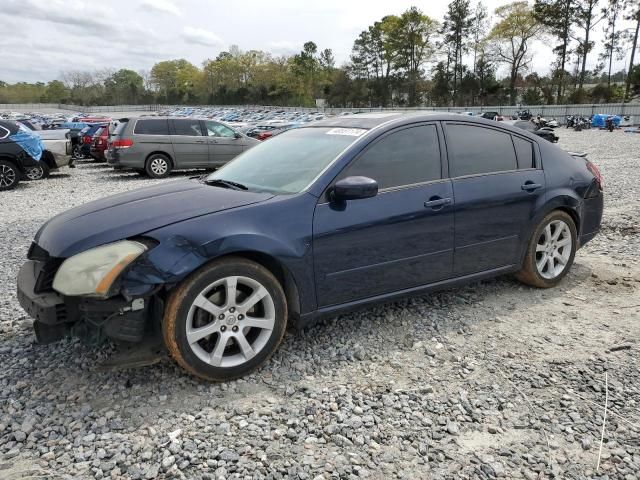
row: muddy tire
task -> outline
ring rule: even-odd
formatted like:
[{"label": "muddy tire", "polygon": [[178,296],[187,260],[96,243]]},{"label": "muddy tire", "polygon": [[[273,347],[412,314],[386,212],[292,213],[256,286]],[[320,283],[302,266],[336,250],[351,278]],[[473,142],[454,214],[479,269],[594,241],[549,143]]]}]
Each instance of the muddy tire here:
[{"label": "muddy tire", "polygon": [[197,377],[210,381],[227,381],[243,376],[264,364],[275,351],[281,342],[286,328],[287,306],[282,287],[276,278],[264,267],[240,257],[226,257],[208,265],[193,273],[177,286],[170,295],[165,310],[162,326],[164,342],[172,358],[184,369]]},{"label": "muddy tire", "polygon": [[548,288],[556,286],[569,271],[573,263],[577,247],[577,232],[575,224],[571,216],[564,211],[556,210],[546,216],[540,223],[533,233],[528,245],[522,268],[516,275],[517,279],[528,285],[540,288]]}]

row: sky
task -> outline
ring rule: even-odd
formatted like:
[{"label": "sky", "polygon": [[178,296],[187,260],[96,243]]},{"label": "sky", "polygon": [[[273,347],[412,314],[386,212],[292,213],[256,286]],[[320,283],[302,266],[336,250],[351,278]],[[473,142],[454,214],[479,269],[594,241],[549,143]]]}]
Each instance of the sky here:
[{"label": "sky", "polygon": [[[225,2],[210,0],[113,0],[98,2],[83,0],[0,0],[0,79],[11,83],[19,81],[48,81],[59,78],[62,71],[77,70],[120,69],[149,70],[157,61],[184,58],[199,66],[208,58],[213,58],[234,44],[244,50],[253,49],[269,51],[275,54],[292,54],[298,52],[306,41],[313,40],[320,49],[331,48],[339,66],[348,60],[355,37],[370,24],[388,14],[399,14],[414,4],[433,19],[442,20],[448,1],[418,0],[324,0],[317,2],[294,0],[248,0]],[[554,58],[548,41],[535,42],[532,69],[545,74]],[[482,0],[491,12],[510,0]],[[625,67],[625,60],[615,62],[615,70]],[[598,25],[595,40],[601,40],[602,34]],[[591,64],[595,63],[597,54],[592,54]]]}]

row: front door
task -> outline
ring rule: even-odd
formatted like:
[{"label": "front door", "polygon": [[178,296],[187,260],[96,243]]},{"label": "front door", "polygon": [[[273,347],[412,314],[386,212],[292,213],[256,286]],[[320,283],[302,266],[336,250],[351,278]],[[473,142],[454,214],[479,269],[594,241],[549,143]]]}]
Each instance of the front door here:
[{"label": "front door", "polygon": [[177,168],[199,168],[206,167],[208,156],[208,149],[207,140],[203,133],[200,121],[197,119],[184,118],[186,119],[175,119],[171,120],[172,126],[172,140]]},{"label": "front door", "polygon": [[454,276],[462,276],[517,264],[522,245],[528,241],[528,228],[538,205],[545,198],[545,173],[537,167],[534,145],[530,140],[510,133],[504,130],[474,125],[449,123],[445,125],[448,150],[449,166],[456,201],[455,212],[455,241]]},{"label": "front door", "polygon": [[317,298],[319,307],[339,304],[436,282],[450,277],[452,273],[454,228],[453,217],[453,193],[451,181],[442,177],[439,130],[435,124],[421,124],[392,131],[377,139],[347,166],[336,180],[352,176],[365,176],[377,180],[379,187],[379,194],[372,198],[348,201],[340,204],[330,201],[328,197],[321,199],[315,210],[313,229],[313,245]]},{"label": "front door", "polygon": [[214,165],[219,166],[223,165],[237,156],[244,150],[244,138],[236,136],[236,132],[230,128],[220,123],[213,121],[204,121],[208,135],[209,153],[210,162]]}]

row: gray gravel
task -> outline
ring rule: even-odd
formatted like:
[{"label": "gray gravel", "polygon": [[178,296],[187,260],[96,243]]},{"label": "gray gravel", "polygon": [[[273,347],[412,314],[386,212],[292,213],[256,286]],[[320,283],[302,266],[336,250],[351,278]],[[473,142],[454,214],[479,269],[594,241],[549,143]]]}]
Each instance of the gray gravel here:
[{"label": "gray gravel", "polygon": [[[588,151],[604,174],[607,202],[603,233],[578,253],[572,274],[556,289],[543,291],[526,288],[507,277],[429,296],[415,298],[335,318],[301,335],[289,335],[268,366],[244,379],[214,386],[193,380],[167,360],[149,367],[123,371],[106,370],[99,365],[115,350],[111,345],[92,350],[73,340],[47,346],[35,346],[29,320],[14,298],[15,278],[35,231],[49,216],[92,199],[154,183],[136,175],[113,172],[100,165],[86,163],[41,182],[22,184],[17,190],[2,194],[0,253],[3,259],[0,281],[0,478],[178,478],[201,479],[234,478],[435,478],[603,478],[632,480],[640,477],[640,371],[638,367],[640,304],[640,134],[560,131],[562,148]],[[607,388],[609,400],[600,471],[596,471]]]}]

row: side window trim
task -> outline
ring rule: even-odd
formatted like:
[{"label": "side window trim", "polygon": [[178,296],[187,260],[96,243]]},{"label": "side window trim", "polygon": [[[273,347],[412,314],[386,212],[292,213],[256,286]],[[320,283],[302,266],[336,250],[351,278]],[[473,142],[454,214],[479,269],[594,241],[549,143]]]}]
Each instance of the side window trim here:
[{"label": "side window trim", "polygon": [[[0,139],[4,139],[9,137],[10,135],[10,130],[9,130],[2,126],[0,126]],[[5,133],[2,132],[7,132]]]},{"label": "side window trim", "polygon": [[336,175],[326,188],[320,198],[320,203],[326,203],[327,193],[344,171],[359,159],[371,148],[377,143],[390,135],[407,129],[425,126],[432,126],[436,128],[436,132],[440,155],[440,174],[441,178],[411,184],[401,185],[380,189],[379,192],[382,193],[415,187],[427,184],[439,182],[446,180],[443,152],[443,143],[439,122],[435,121],[423,122],[425,121],[403,125],[383,133],[372,140],[359,151],[356,156],[349,161]]},{"label": "side window trim", "polygon": [[[519,168],[519,170],[540,169],[542,168],[540,164],[539,157],[539,152],[537,142],[535,142],[530,139],[515,133],[511,133],[512,139],[517,138],[521,140],[526,141],[531,144],[533,160],[533,167],[522,169]],[[518,157],[518,152],[516,148],[516,157]],[[519,158],[518,160],[518,167],[519,165]],[[515,146],[515,140],[514,142],[514,148]]]},{"label": "side window trim", "polygon": [[158,134],[150,133],[137,133],[136,131],[138,124],[138,122],[152,120],[157,120],[159,119],[154,119],[145,118],[141,119],[136,119],[132,132],[132,135],[139,135],[160,136],[173,135],[172,131],[173,127],[172,123],[168,119],[164,119],[167,123],[167,133]]},{"label": "side window trim", "polygon": [[[447,146],[447,153],[446,158],[447,172],[450,179],[459,178],[467,178],[516,172],[523,170],[532,170],[539,169],[537,155],[534,159],[536,166],[529,169],[519,169],[518,164],[517,153],[513,139],[514,133],[494,127],[490,125],[479,124],[455,120],[456,121],[442,121],[444,134],[443,136],[445,145]],[[510,136],[512,146],[514,150],[514,156],[516,159],[516,169],[504,170],[490,172],[486,172],[464,175],[454,177],[450,174],[451,170],[450,165],[450,157],[448,148],[448,144],[451,140],[446,127],[449,125],[455,125],[477,127],[484,128],[502,133]],[[534,156],[537,151],[537,146],[536,142],[532,142],[536,147],[534,150]],[[531,142],[530,139],[516,135],[517,136]]]}]

